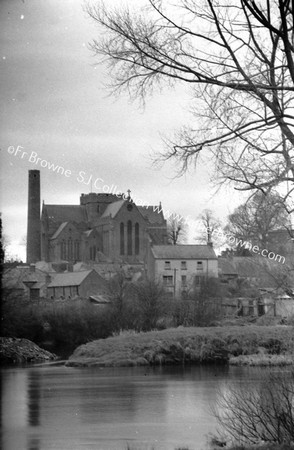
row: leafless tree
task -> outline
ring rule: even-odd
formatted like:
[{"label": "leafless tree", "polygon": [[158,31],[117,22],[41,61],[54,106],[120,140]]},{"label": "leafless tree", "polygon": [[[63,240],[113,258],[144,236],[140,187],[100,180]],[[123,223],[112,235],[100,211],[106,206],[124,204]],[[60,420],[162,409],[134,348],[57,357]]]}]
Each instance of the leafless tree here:
[{"label": "leafless tree", "polygon": [[281,196],[275,193],[270,193],[266,195],[260,192],[258,192],[246,202],[235,209],[233,213],[229,215],[226,231],[244,242],[247,241],[261,244],[265,249],[271,242],[271,232],[280,229],[286,229],[289,224],[289,220],[288,215],[284,208],[283,199]]},{"label": "leafless tree", "polygon": [[187,236],[188,226],[183,217],[178,217],[180,216],[176,214],[172,214],[169,218],[167,222],[167,233],[168,243],[174,245],[180,244],[185,242]]},{"label": "leafless tree", "polygon": [[262,381],[251,386],[227,386],[227,389],[223,389],[219,391],[217,407],[213,410],[222,427],[233,441],[242,444],[248,443],[255,444],[261,441],[268,443],[290,443],[294,437],[294,393],[293,372],[292,376],[286,373],[273,372],[266,375],[263,373],[260,378]]},{"label": "leafless tree", "polygon": [[217,241],[213,236],[214,231],[215,231],[221,227],[221,222],[218,218],[214,216],[213,212],[209,209],[205,209],[200,215],[200,220],[203,227],[203,232],[199,232],[201,233],[194,239],[202,243],[206,243],[211,242],[215,245],[217,246]]},{"label": "leafless tree", "polygon": [[236,189],[267,192],[278,185],[284,189],[284,199],[288,211],[294,211],[294,132],[293,128],[294,84],[294,27],[293,0],[175,0],[146,0],[146,8],[139,11],[131,11],[127,6],[120,9],[112,9],[101,1],[86,6],[87,12],[105,31],[104,38],[92,41],[91,48],[109,66],[113,82],[111,86],[115,93],[125,89],[132,98],[144,98],[151,93],[156,85],[160,87],[166,82],[170,85],[181,82],[192,88],[193,126],[184,127],[172,141],[162,155],[164,161],[171,158],[178,160],[181,174],[192,164],[196,164],[200,155],[215,163],[215,172],[213,176],[221,182],[233,182]]}]

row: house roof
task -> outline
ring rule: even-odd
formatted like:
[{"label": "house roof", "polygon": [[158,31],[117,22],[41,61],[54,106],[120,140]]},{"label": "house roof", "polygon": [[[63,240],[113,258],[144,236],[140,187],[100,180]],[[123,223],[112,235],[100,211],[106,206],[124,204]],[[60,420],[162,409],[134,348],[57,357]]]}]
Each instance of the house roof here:
[{"label": "house roof", "polygon": [[162,210],[159,212],[153,209],[160,207],[149,206],[147,207],[141,206],[137,206],[138,209],[146,220],[151,224],[163,224],[164,222],[164,218]]},{"label": "house roof", "polygon": [[[48,286],[48,288],[57,287],[75,286],[79,286],[87,277],[92,271],[93,270],[85,270],[87,271],[75,272],[71,272],[56,274],[51,282]],[[97,276],[99,276],[96,271]]]},{"label": "house roof", "polygon": [[83,222],[87,222],[87,218],[86,211],[84,205],[44,205],[43,208],[44,212],[46,212],[48,219],[56,223],[73,222],[79,223]]},{"label": "house roof", "polygon": [[207,245],[156,245],[151,247],[151,251],[155,259],[217,259],[216,255],[212,247]]},{"label": "house roof", "polygon": [[46,278],[46,273],[36,268],[35,271],[31,271],[29,266],[19,266],[14,268],[6,270],[3,275],[3,286],[9,289],[25,289],[25,282],[29,285],[40,282],[44,282]]},{"label": "house roof", "polygon": [[101,217],[108,217],[110,216],[114,218],[117,214],[125,202],[125,200],[119,200],[117,201],[112,203],[108,205],[106,209]]}]

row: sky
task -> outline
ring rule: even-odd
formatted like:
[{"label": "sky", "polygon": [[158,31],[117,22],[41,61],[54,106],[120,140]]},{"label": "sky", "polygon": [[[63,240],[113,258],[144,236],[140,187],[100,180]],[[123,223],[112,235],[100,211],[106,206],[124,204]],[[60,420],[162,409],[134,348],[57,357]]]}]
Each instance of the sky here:
[{"label": "sky", "polygon": [[[116,186],[118,190],[125,192],[130,189],[131,195],[152,205],[158,205],[161,201],[164,208],[196,220],[203,209],[208,208],[223,220],[245,199],[232,187],[217,191],[211,179],[214,167],[204,162],[196,169],[192,168],[182,177],[176,177],[177,167],[173,161],[160,166],[154,165],[153,155],[164,150],[163,136],[171,137],[179,127],[192,121],[189,112],[190,94],[186,87],[179,85],[173,89],[164,89],[148,99],[144,108],[137,102],[131,102],[127,96],[112,97],[105,86],[109,80],[108,68],[100,64],[89,48],[91,40],[101,38],[102,32],[85,13],[82,0],[0,0],[0,36],[1,40],[0,73],[1,91],[0,95],[1,205],[3,232],[9,243],[8,255],[25,260],[25,247],[23,243],[27,226],[27,207],[28,171],[34,169],[41,170],[41,200],[48,204],[79,204],[80,193],[91,192],[89,180],[92,175],[92,192],[96,192]],[[53,165],[63,167],[67,174],[53,172]],[[190,225],[189,242],[194,243],[193,220]],[[107,6],[118,6],[121,0],[107,0]],[[129,6],[139,5],[143,0],[127,0]]]}]

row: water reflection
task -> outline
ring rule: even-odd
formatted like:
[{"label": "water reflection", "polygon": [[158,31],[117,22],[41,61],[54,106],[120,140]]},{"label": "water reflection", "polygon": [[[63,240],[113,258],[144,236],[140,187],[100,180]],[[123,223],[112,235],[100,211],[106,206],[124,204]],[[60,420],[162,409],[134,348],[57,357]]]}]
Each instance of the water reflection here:
[{"label": "water reflection", "polygon": [[33,437],[28,439],[27,448],[27,450],[40,450],[41,448],[40,439],[38,438]]},{"label": "water reflection", "polygon": [[40,376],[40,372],[32,371],[28,375],[28,387],[27,391],[28,395],[28,424],[32,426],[40,426],[40,403],[41,391]]},{"label": "water reflection", "polygon": [[218,380],[222,385],[228,380],[244,377],[244,372],[235,372],[226,367],[146,368],[80,369],[46,366],[27,369],[2,369],[2,404],[3,450],[25,449],[30,450],[48,450],[54,448],[76,450],[124,450],[128,444],[132,447],[153,448],[157,450],[169,450],[186,445],[191,450],[204,449],[207,434],[215,429],[216,421],[210,414],[208,404],[215,402]]}]

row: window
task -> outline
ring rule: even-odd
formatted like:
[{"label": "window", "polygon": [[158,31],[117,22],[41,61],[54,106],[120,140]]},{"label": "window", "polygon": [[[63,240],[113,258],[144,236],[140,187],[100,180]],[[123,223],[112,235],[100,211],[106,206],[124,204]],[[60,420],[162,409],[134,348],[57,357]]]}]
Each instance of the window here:
[{"label": "window", "polygon": [[197,264],[197,271],[202,271],[203,269],[203,262],[202,261],[198,261]]},{"label": "window", "polygon": [[127,253],[128,255],[132,255],[132,222],[129,220],[127,223]]},{"label": "window", "polygon": [[140,247],[139,249],[140,244],[139,237],[139,223],[136,223],[135,226],[135,255],[138,255],[139,253]]},{"label": "window", "polygon": [[185,261],[181,261],[181,270],[187,270],[187,262]]},{"label": "window", "polygon": [[120,255],[124,255],[125,249],[124,232],[124,223],[120,223]]},{"label": "window", "polygon": [[171,262],[169,261],[165,261],[164,269],[166,270],[170,270],[171,268]]},{"label": "window", "polygon": [[187,276],[186,275],[182,275],[181,278],[181,282],[183,287],[186,286],[187,286]]},{"label": "window", "polygon": [[196,286],[200,286],[201,284],[201,277],[200,276],[196,276],[195,279],[195,284]]},{"label": "window", "polygon": [[79,241],[76,240],[74,244],[74,259],[78,261],[80,258],[79,251],[80,253],[80,246]]},{"label": "window", "polygon": [[71,238],[69,238],[68,241],[68,260],[72,260],[73,258],[73,242]]},{"label": "window", "polygon": [[66,243],[64,239],[60,244],[61,250],[61,260],[66,260]]},{"label": "window", "polygon": [[166,286],[173,286],[173,276],[163,276],[163,285]]}]

